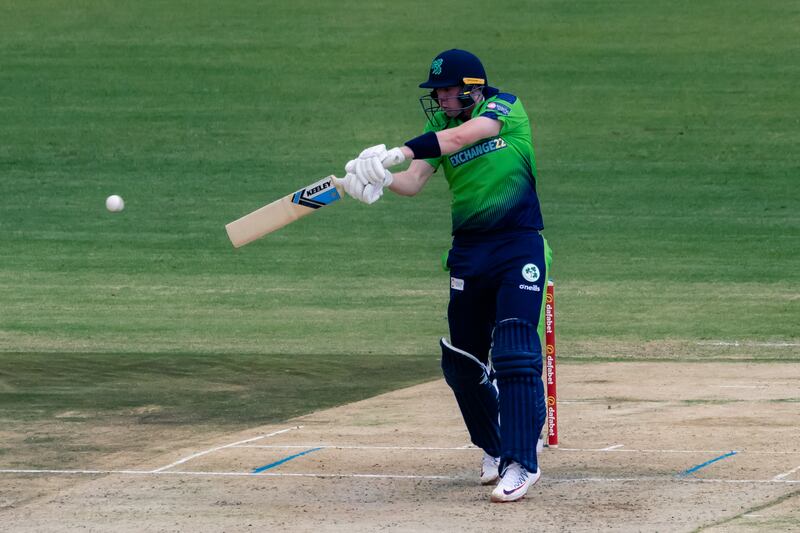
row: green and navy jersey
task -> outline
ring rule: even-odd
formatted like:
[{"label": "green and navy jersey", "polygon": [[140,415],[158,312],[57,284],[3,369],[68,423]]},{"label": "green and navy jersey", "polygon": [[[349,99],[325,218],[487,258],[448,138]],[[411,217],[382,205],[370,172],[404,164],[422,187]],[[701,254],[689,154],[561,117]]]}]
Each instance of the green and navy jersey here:
[{"label": "green and navy jersey", "polygon": [[[505,232],[519,230],[542,230],[543,224],[539,202],[535,187],[535,160],[529,120],[522,103],[516,96],[490,89],[489,97],[475,106],[471,117],[488,117],[501,122],[501,130],[497,136],[483,139],[452,154],[425,160],[435,168],[443,167],[451,193],[452,230],[453,236]],[[458,119],[450,119],[440,110],[436,118],[445,127],[438,127],[429,121],[424,131],[436,131],[461,125],[462,121]]]}]

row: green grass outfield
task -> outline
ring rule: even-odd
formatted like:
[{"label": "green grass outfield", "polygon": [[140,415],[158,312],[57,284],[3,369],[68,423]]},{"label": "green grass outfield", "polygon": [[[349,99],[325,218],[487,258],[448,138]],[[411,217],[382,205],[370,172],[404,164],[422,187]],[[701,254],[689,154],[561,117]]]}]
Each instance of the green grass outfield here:
[{"label": "green grass outfield", "polygon": [[[800,360],[798,321],[800,314],[800,151],[799,7],[796,1],[510,1],[501,6],[455,2],[330,2],[13,0],[0,3],[0,420],[50,420],[57,411],[80,410],[108,417],[145,404],[163,407],[145,422],[244,424],[268,422],[438,377],[437,336],[446,335],[447,278],[439,261],[449,242],[448,192],[439,174],[416,199],[389,195],[371,207],[347,200],[238,251],[230,248],[223,224],[341,167],[362,148],[376,143],[400,144],[423,127],[417,87],[435,53],[450,47],[470,48],[484,60],[492,83],[522,98],[532,118],[547,236],[555,252],[559,347],[564,362],[614,358]],[[110,194],[122,194],[127,204],[123,214],[106,213],[103,200]],[[700,344],[739,341],[738,348]]]}]

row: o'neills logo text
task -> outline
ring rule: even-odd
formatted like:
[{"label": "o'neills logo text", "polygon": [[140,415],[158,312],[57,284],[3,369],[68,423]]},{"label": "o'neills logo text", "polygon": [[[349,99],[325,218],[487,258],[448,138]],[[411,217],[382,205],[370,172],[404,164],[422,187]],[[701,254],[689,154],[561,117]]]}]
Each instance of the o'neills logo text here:
[{"label": "o'neills logo text", "polygon": [[487,154],[508,147],[507,143],[501,137],[497,137],[464,149],[449,156],[449,161],[453,168],[473,160],[474,159]]}]

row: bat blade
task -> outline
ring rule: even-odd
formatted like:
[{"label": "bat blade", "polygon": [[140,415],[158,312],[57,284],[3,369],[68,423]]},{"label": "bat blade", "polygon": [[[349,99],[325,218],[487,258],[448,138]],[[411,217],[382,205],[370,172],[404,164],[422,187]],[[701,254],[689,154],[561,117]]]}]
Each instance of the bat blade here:
[{"label": "bat blade", "polygon": [[230,223],[225,226],[229,238],[234,247],[238,248],[279,229],[290,223],[340,199],[343,195],[335,177],[331,175],[260,208]]}]

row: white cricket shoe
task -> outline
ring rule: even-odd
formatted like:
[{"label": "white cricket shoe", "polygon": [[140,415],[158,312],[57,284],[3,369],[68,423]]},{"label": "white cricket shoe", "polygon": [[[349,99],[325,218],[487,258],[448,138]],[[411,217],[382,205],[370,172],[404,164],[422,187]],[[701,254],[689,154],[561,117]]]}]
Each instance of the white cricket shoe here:
[{"label": "white cricket shoe", "polygon": [[492,492],[491,497],[491,502],[509,502],[518,500],[525,496],[530,486],[536,483],[540,477],[541,473],[540,467],[535,473],[528,472],[526,468],[517,462],[511,462],[504,471],[500,481]]},{"label": "white cricket shoe", "polygon": [[499,477],[499,472],[498,470],[500,459],[499,457],[494,457],[484,451],[484,453],[481,466],[480,479],[482,485],[487,485],[496,482]]}]

